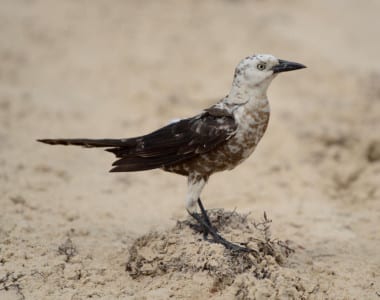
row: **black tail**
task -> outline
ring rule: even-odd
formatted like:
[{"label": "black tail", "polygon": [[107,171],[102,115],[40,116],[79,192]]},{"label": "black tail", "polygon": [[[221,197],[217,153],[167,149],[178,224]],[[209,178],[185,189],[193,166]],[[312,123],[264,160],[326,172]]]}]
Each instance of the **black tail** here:
[{"label": "black tail", "polygon": [[[105,150],[112,153],[120,159],[113,163],[114,167],[109,172],[122,172],[141,171],[153,169],[161,167],[167,163],[169,163],[173,161],[172,153],[167,154],[156,157],[150,153],[144,157],[144,154],[141,158],[137,152],[143,150],[143,146],[141,149],[141,143],[144,137],[135,137],[137,138],[121,139],[39,139],[36,141],[51,145],[68,145],[81,146],[87,148],[105,148]],[[140,142],[140,148],[138,145]]]},{"label": "black tail", "polygon": [[52,145],[73,145],[91,148],[96,147],[105,148],[104,150],[112,153],[119,159],[114,162],[111,172],[125,172],[140,171],[159,168],[164,168],[190,159],[204,152],[209,151],[217,145],[226,141],[230,132],[224,129],[228,125],[223,125],[219,131],[218,126],[221,126],[218,121],[213,117],[208,118],[208,115],[204,115],[204,119],[199,116],[175,122],[146,135],[123,139],[42,139],[37,141]]},{"label": "black tail", "polygon": [[36,141],[52,145],[71,145],[80,146],[88,148],[97,147],[102,147],[106,148],[115,147],[126,147],[131,146],[131,144],[130,140],[126,139],[40,139]]}]

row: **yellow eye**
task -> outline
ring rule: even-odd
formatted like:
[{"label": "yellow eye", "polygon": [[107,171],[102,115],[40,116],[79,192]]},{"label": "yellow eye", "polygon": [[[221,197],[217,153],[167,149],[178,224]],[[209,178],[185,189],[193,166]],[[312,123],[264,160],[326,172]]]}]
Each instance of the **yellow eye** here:
[{"label": "yellow eye", "polygon": [[258,64],[257,67],[257,69],[261,71],[265,69],[266,67],[266,65],[264,64]]}]

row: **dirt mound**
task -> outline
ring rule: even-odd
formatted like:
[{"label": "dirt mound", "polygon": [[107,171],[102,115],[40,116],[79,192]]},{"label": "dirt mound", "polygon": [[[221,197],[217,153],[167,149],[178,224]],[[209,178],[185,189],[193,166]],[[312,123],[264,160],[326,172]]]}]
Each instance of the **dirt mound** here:
[{"label": "dirt mound", "polygon": [[[209,292],[215,293],[230,289],[234,295],[240,299],[247,299],[254,298],[258,290],[247,287],[258,285],[270,286],[271,294],[278,295],[284,281],[278,280],[281,268],[286,266],[287,259],[294,250],[290,247],[290,242],[272,238],[270,228],[271,222],[264,212],[264,217],[258,222],[250,219],[248,214],[240,214],[235,211],[230,212],[222,209],[208,211],[212,223],[224,237],[236,243],[241,243],[254,250],[250,253],[233,251],[227,249],[223,246],[204,239],[202,235],[191,228],[193,224],[191,217],[184,221],[178,221],[173,228],[160,232],[154,231],[137,238],[131,247],[126,269],[133,279],[138,280],[144,277],[153,278],[178,273],[190,279],[197,274],[201,274],[212,279],[212,284],[208,288]],[[292,295],[301,297],[305,289],[299,284],[295,284]],[[287,282],[286,286],[293,286]]]}]

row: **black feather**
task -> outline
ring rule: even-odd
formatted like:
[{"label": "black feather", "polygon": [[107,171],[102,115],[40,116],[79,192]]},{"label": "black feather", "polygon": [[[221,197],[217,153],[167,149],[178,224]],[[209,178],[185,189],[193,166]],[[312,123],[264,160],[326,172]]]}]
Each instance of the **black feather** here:
[{"label": "black feather", "polygon": [[113,153],[119,159],[113,163],[114,167],[110,172],[122,172],[139,171],[157,168],[161,168],[185,161],[203,153],[210,151],[219,145],[225,142],[235,133],[237,126],[231,113],[225,110],[218,108],[215,109],[211,108],[192,118],[185,119],[172,123],[149,134],[143,136],[125,139],[42,139],[37,141],[53,145],[74,145],[86,147],[104,147],[106,151]]},{"label": "black feather", "polygon": [[52,145],[73,145],[85,147],[89,148],[92,147],[117,147],[128,146],[132,143],[126,139],[82,139],[78,138],[80,139],[39,139],[36,141]]},{"label": "black feather", "polygon": [[192,118],[181,120],[175,123],[170,124],[158,130],[144,136],[138,137],[134,139],[136,143],[135,147],[118,147],[107,149],[107,151],[114,153],[119,159],[112,164],[116,167],[110,171],[113,172],[134,171],[165,167],[185,161],[198,155],[209,151],[228,140],[236,130],[237,126],[231,114],[225,113],[221,113],[219,109],[216,116],[209,112],[205,112]]}]

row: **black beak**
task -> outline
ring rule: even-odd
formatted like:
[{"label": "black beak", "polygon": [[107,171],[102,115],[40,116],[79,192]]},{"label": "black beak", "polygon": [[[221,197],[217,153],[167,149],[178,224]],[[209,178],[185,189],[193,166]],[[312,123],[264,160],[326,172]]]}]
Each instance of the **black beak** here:
[{"label": "black beak", "polygon": [[306,68],[306,66],[299,63],[293,62],[288,61],[279,59],[279,64],[273,67],[272,69],[274,73],[277,73],[291,71],[299,69]]}]

